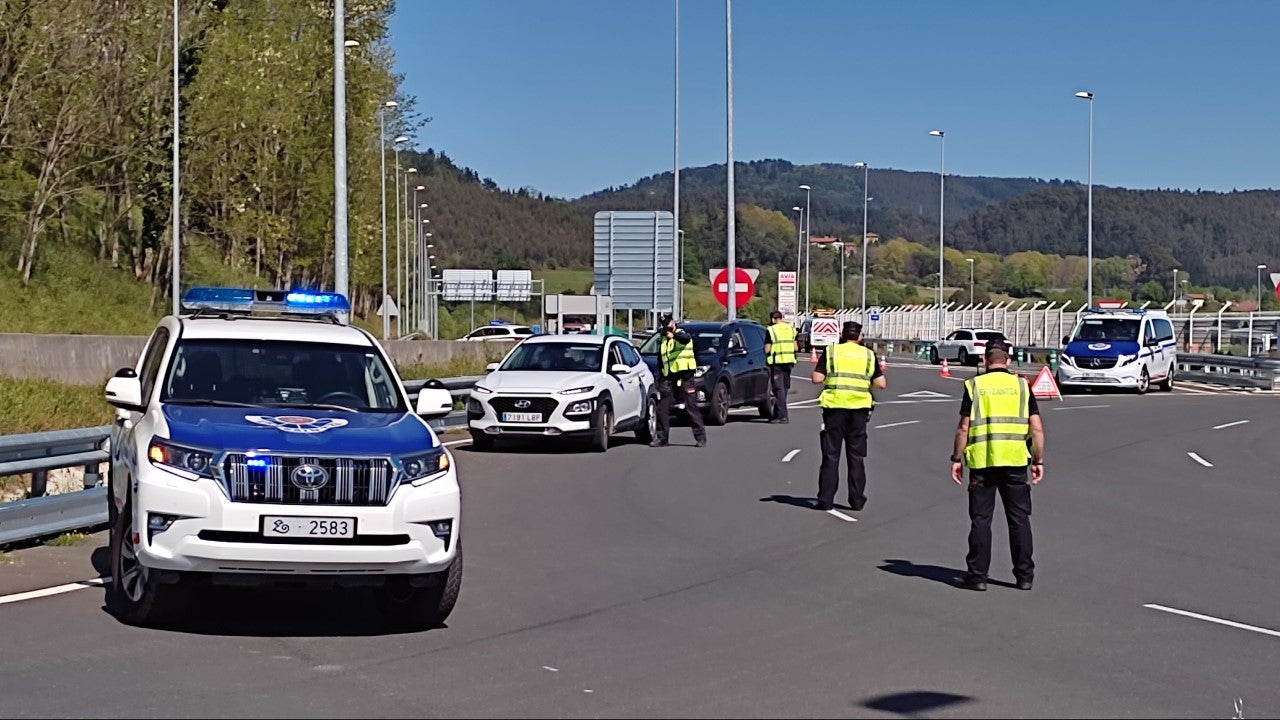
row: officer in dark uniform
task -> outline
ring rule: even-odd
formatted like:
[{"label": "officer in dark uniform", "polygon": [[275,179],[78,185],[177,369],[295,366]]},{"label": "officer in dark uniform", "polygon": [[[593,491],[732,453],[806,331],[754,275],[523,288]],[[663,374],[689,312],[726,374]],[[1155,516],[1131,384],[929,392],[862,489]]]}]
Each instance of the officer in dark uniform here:
[{"label": "officer in dark uniform", "polygon": [[866,502],[866,476],[864,462],[867,452],[867,423],[874,403],[871,388],[884,389],[887,383],[874,352],[860,344],[862,326],[856,322],[844,322],[841,331],[840,343],[823,351],[812,374],[812,382],[824,386],[818,400],[823,413],[821,440],[822,459],[816,508],[822,510],[832,510],[838,484],[841,449],[845,451],[847,465],[849,507],[855,511],[861,511]]},{"label": "officer in dark uniform", "polygon": [[775,402],[773,416],[769,422],[775,424],[788,424],[789,418],[787,397],[791,384],[791,371],[796,362],[796,334],[794,328],[783,320],[783,314],[776,310],[771,313],[771,324],[767,327],[768,337],[764,348],[769,369],[771,394]]},{"label": "officer in dark uniform", "polygon": [[672,405],[675,404],[682,408],[689,418],[697,447],[705,447],[707,440],[702,414],[698,406],[696,389],[692,381],[697,368],[694,344],[688,332],[677,327],[672,315],[661,315],[659,331],[663,339],[659,347],[659,374],[658,381],[659,397],[656,434],[650,444],[652,448],[668,445]]},{"label": "officer in dark uniform", "polygon": [[986,590],[991,554],[991,527],[996,495],[1000,496],[1008,524],[1016,587],[1021,590],[1031,590],[1033,578],[1031,515],[1031,487],[1043,478],[1044,430],[1036,400],[1026,380],[1008,370],[1010,347],[1006,342],[996,340],[988,342],[984,355],[985,373],[967,380],[953,446],[951,476],[956,484],[963,485],[963,466],[969,466],[968,503],[971,526],[968,540],[967,573],[961,587],[978,591]]}]

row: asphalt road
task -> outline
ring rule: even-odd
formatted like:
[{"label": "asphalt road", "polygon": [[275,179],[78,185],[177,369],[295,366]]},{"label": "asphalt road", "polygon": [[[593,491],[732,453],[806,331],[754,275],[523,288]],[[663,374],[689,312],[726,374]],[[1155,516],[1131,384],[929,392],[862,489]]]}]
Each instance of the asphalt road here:
[{"label": "asphalt road", "polygon": [[[1276,572],[1280,403],[1274,396],[1182,390],[1145,396],[1093,394],[1042,402],[1048,434],[1047,477],[1034,491],[1037,584],[1029,593],[996,583],[984,594],[958,589],[968,527],[964,492],[946,476],[961,384],[928,366],[893,366],[872,421],[867,507],[840,517],[806,507],[816,489],[818,412],[815,388],[796,380],[791,425],[770,426],[743,412],[698,450],[687,427],[674,429],[672,447],[656,450],[623,439],[605,455],[532,447],[481,454],[455,447],[463,482],[467,563],[461,599],[446,629],[398,635],[381,626],[370,598],[356,591],[310,593],[217,590],[200,599],[180,632],[125,627],[104,611],[101,587],[6,603],[13,593],[95,577],[105,557],[105,535],[73,548],[36,548],[18,553],[20,565],[0,566],[0,671],[4,716],[61,716],[768,717],[1231,717],[1239,697],[1246,717],[1280,715],[1280,572]],[[996,516],[992,579],[1012,582],[1003,519]]]}]

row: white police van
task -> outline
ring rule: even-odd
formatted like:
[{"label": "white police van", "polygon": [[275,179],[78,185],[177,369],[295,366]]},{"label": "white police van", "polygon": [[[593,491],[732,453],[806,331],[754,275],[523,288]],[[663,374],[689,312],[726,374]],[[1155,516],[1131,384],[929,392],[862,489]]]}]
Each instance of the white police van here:
[{"label": "white police van", "polygon": [[1057,374],[1058,385],[1065,391],[1075,388],[1123,388],[1145,393],[1154,382],[1163,391],[1172,391],[1176,366],[1176,340],[1172,324],[1164,311],[1137,309],[1091,309],[1080,320],[1069,336],[1063,338],[1063,348]]},{"label": "white police van", "polygon": [[423,418],[449,414],[453,400],[445,388],[425,388],[413,407],[392,364],[372,335],[341,320],[351,307],[344,296],[331,293],[193,287],[183,298],[184,313],[162,318],[135,367],[122,369],[106,383],[106,398],[118,411],[111,438],[109,494],[111,584],[107,603],[116,616],[131,624],[163,625],[179,618],[193,587],[203,582],[250,584],[285,580],[373,586],[383,611],[393,623],[411,627],[438,626],[452,611],[461,586],[460,493],[452,457]]}]

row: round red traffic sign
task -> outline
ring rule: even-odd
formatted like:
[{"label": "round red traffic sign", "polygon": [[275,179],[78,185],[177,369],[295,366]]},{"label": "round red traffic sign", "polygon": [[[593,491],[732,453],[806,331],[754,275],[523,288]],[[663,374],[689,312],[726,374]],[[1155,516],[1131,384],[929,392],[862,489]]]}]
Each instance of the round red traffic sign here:
[{"label": "round red traffic sign", "polygon": [[[736,267],[735,274],[737,279],[735,300],[737,309],[744,307],[754,295],[754,283],[749,274],[742,267]],[[728,272],[725,268],[718,273],[712,283],[713,294],[718,302],[727,309],[729,300]]]}]

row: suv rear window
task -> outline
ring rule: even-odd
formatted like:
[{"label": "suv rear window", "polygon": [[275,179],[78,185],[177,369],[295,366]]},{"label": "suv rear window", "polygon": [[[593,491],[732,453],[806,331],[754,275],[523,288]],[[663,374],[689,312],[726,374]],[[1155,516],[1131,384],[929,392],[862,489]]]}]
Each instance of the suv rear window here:
[{"label": "suv rear window", "polygon": [[1004,336],[1002,333],[990,331],[976,333],[978,338],[976,339],[986,341],[1003,340]]}]

